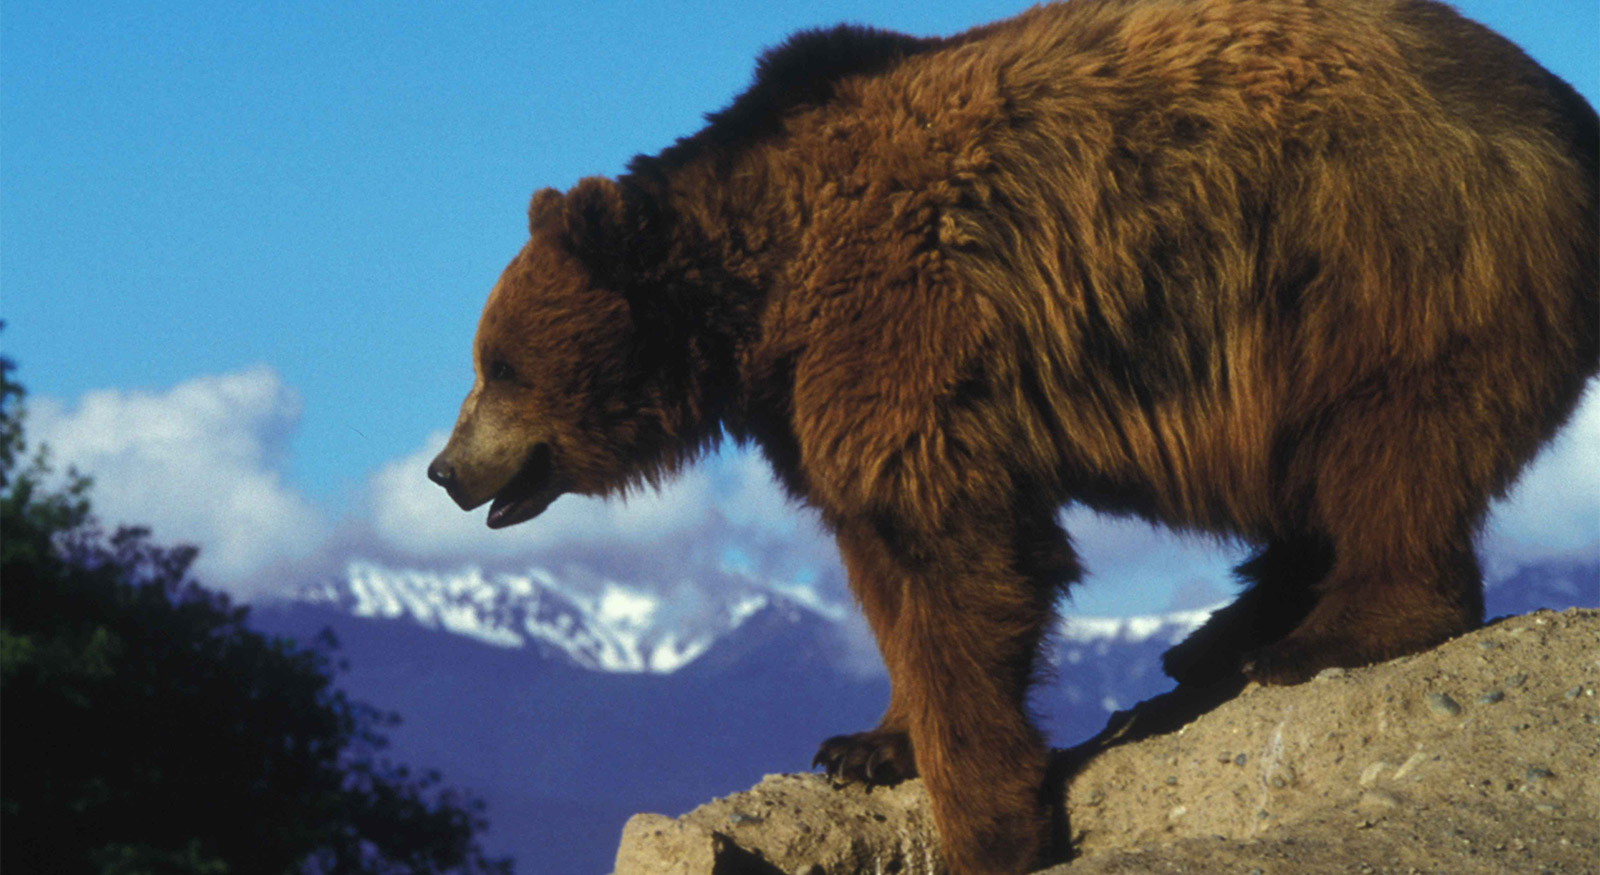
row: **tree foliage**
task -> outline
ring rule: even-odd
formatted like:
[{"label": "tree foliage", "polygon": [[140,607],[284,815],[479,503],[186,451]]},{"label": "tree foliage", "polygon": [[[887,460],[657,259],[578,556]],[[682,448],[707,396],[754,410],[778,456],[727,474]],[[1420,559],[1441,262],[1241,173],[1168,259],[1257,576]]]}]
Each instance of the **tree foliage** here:
[{"label": "tree foliage", "polygon": [[259,634],[245,625],[246,611],[189,579],[195,548],[157,546],[143,528],[102,531],[91,512],[88,480],[72,472],[56,479],[43,452],[28,455],[13,363],[0,359],[0,763],[0,856],[6,872],[221,875],[236,873],[509,873],[510,863],[486,859],[475,838],[486,824],[481,803],[442,787],[437,773],[415,774],[384,759],[384,729],[398,719],[348,699],[333,683],[332,639],[311,647]]}]

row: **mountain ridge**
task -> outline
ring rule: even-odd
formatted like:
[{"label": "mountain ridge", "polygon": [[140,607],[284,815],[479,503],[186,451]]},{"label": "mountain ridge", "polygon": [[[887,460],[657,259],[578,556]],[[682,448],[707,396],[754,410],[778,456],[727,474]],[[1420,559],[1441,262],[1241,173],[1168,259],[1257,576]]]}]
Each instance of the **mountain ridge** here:
[{"label": "mountain ridge", "polygon": [[[448,783],[485,799],[491,822],[485,848],[523,860],[525,872],[579,873],[607,872],[624,820],[641,809],[679,815],[707,800],[748,787],[769,773],[804,771],[822,738],[875,725],[889,694],[882,669],[864,671],[859,663],[872,646],[848,609],[803,592],[785,593],[752,581],[718,591],[655,592],[616,581],[587,581],[587,590],[563,582],[555,572],[491,575],[470,567],[456,571],[395,570],[356,560],[347,579],[312,583],[297,599],[255,606],[250,622],[262,631],[310,642],[325,628],[334,631],[346,669],[336,680],[352,697],[404,716],[390,734],[393,755],[414,766],[440,769]],[[1204,610],[1119,618],[1066,616],[1042,655],[1046,677],[1034,692],[1033,710],[1053,746],[1068,746],[1096,734],[1112,714],[1169,689],[1158,656],[1206,616]],[[1490,614],[1524,613],[1523,604],[1557,607],[1600,602],[1600,560],[1532,565],[1487,592]]]},{"label": "mountain ridge", "polygon": [[[752,583],[709,597],[702,591],[696,611],[672,612],[664,609],[669,597],[614,581],[602,581],[591,593],[564,586],[554,572],[536,566],[523,573],[486,573],[474,566],[446,572],[384,566],[361,560],[349,562],[345,578],[306,584],[285,602],[324,607],[355,617],[406,622],[423,628],[463,636],[493,647],[534,650],[542,657],[559,657],[579,668],[613,673],[672,674],[697,660],[751,618],[771,608],[797,622],[802,615],[839,625],[853,607],[831,604],[809,593],[786,592]],[[1174,643],[1206,619],[1212,608],[1118,617],[1064,615],[1054,633],[1065,646],[1078,647],[1114,640],[1141,643],[1155,637]],[[284,607],[285,601],[266,603],[269,609]]]}]

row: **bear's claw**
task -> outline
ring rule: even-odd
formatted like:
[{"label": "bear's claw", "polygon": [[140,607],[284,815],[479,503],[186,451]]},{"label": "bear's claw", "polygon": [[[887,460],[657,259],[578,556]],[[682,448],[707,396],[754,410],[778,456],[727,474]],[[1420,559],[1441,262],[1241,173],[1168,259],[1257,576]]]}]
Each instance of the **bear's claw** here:
[{"label": "bear's claw", "polygon": [[812,768],[821,766],[834,785],[857,783],[871,785],[893,785],[918,774],[909,738],[904,731],[878,729],[865,732],[831,737],[823,742],[812,762]]}]

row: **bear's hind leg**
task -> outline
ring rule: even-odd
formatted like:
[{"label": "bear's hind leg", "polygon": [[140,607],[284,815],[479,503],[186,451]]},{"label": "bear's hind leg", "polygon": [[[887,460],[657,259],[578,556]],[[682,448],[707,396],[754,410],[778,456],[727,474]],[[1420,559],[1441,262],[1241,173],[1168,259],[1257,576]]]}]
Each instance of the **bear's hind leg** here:
[{"label": "bear's hind leg", "polygon": [[1162,658],[1165,673],[1182,685],[1203,686],[1237,675],[1243,667],[1245,654],[1282,639],[1302,621],[1312,609],[1316,600],[1313,587],[1327,574],[1332,554],[1323,538],[1276,539],[1253,558],[1237,567],[1236,574],[1250,585],[1230,604],[1216,611],[1207,621],[1180,643],[1166,651]]},{"label": "bear's hind leg", "polygon": [[1325,668],[1361,666],[1425,650],[1476,627],[1482,620],[1481,576],[1469,539],[1465,537],[1454,548],[1442,550],[1431,562],[1396,565],[1376,565],[1341,559],[1319,587],[1320,599],[1308,616],[1288,636],[1247,656],[1245,675],[1261,683],[1286,684],[1306,680]]},{"label": "bear's hind leg", "polygon": [[1308,525],[1327,535],[1331,550],[1331,569],[1316,587],[1317,605],[1288,636],[1253,653],[1246,675],[1262,683],[1295,683],[1329,667],[1355,667],[1421,651],[1476,627],[1482,620],[1482,580],[1471,541],[1496,485],[1508,482],[1522,454],[1517,448],[1536,446],[1524,418],[1513,415],[1528,399],[1497,394],[1506,381],[1489,379],[1499,362],[1465,354],[1434,363],[1431,370],[1402,370],[1394,380],[1375,379],[1342,400],[1320,435],[1309,436],[1288,468],[1289,480],[1307,491]]}]

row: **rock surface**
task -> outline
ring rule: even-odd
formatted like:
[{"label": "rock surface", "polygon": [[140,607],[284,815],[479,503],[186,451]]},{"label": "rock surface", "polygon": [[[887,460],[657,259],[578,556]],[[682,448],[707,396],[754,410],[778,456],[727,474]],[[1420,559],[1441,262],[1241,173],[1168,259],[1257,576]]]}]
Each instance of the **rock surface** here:
[{"label": "rock surface", "polygon": [[[1596,873],[1600,862],[1600,610],[1576,609],[1508,617],[1426,653],[1363,669],[1329,671],[1304,685],[1219,690],[1200,697],[1162,696],[1116,716],[1100,738],[1059,755],[1063,832],[1070,835],[1074,859],[1049,873],[1175,873],[1247,875],[1335,872],[1396,873]],[[615,874],[732,875],[836,875],[943,872],[937,841],[920,781],[892,787],[835,789],[818,775],[773,775],[749,791],[713,801],[677,819],[641,813],[626,824]]]}]

